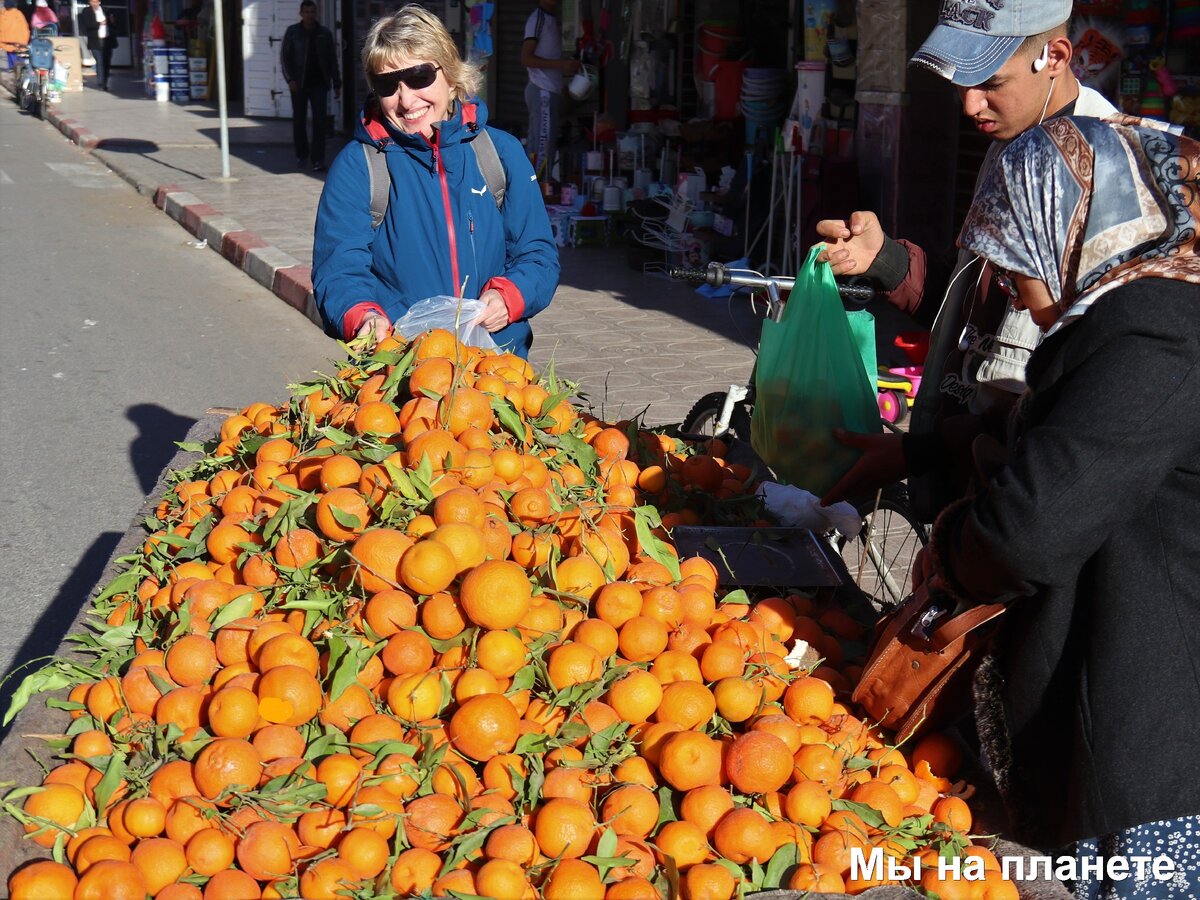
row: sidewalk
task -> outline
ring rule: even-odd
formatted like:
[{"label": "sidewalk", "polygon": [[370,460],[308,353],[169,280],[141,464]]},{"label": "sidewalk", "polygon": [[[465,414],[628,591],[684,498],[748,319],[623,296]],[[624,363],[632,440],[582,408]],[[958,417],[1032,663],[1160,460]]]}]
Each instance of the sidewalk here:
[{"label": "sidewalk", "polygon": [[[315,318],[310,275],[313,222],[323,182],[321,175],[297,167],[291,144],[291,122],[287,119],[249,119],[230,113],[229,126],[231,181],[221,180],[218,115],[215,105],[160,103],[146,97],[143,84],[131,70],[114,70],[108,94],[95,89],[88,75],[83,93],[69,93],[47,113],[48,122],[127,181],[187,230],[300,312]],[[646,422],[656,424],[680,421],[698,397],[747,379],[759,326],[743,304],[703,299],[685,285],[643,275],[639,263],[618,238],[610,246],[562,250],[563,277],[553,304],[534,320],[535,342],[530,360],[541,369],[554,360],[557,375],[579,382],[598,413],[612,419],[634,416],[648,407]],[[331,160],[346,138],[333,136],[327,155]],[[0,83],[11,86],[11,74],[3,73]]]}]

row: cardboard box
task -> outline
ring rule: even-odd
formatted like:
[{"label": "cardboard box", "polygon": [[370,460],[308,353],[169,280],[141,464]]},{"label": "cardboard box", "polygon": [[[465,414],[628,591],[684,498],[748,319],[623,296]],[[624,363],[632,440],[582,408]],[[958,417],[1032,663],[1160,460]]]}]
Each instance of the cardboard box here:
[{"label": "cardboard box", "polygon": [[67,78],[64,88],[64,92],[81,92],[83,88],[83,68],[79,39],[75,37],[52,37],[56,62],[68,66],[67,73]]}]

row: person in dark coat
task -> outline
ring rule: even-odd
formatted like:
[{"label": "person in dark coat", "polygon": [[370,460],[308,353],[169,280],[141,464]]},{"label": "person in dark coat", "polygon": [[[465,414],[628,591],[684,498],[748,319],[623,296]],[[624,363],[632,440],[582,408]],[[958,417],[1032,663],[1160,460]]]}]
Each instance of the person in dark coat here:
[{"label": "person in dark coat", "polygon": [[1200,208],[1200,144],[1143,119],[1052,119],[1013,141],[977,194],[958,241],[997,269],[996,286],[1047,331],[1028,366],[1028,386],[1010,420],[1006,462],[971,496],[949,505],[935,522],[926,559],[929,584],[964,604],[1007,601],[1002,627],[976,678],[976,722],[984,754],[1009,811],[1015,838],[1047,850],[1067,848],[1077,859],[1146,856],[1171,858],[1171,879],[1086,877],[1075,883],[1076,897],[1178,900],[1200,896],[1200,783],[1192,759],[1200,741],[1200,310],[1200,261],[1196,255]]},{"label": "person in dark coat", "polygon": [[[293,139],[298,165],[304,165],[311,158],[313,172],[325,169],[325,129],[327,113],[327,96],[331,83],[336,97],[340,97],[341,79],[337,64],[332,32],[317,22],[317,8],[314,0],[303,0],[300,6],[301,22],[289,26],[283,38],[281,54],[282,70],[289,86],[293,110]],[[312,139],[308,138],[307,115],[310,106],[313,114]]]},{"label": "person in dark coat", "polygon": [[104,91],[109,91],[109,78],[113,51],[118,43],[112,13],[104,11],[100,0],[89,0],[89,6],[81,10],[78,15],[78,25],[86,41],[87,46],[96,61],[97,85]]}]

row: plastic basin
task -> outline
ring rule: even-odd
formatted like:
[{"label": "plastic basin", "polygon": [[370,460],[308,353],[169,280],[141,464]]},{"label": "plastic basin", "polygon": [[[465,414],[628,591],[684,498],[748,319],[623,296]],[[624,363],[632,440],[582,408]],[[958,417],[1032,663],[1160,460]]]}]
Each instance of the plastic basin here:
[{"label": "plastic basin", "polygon": [[929,347],[929,333],[922,331],[909,331],[898,334],[894,340],[894,345],[904,351],[912,366],[923,366],[926,359]]}]

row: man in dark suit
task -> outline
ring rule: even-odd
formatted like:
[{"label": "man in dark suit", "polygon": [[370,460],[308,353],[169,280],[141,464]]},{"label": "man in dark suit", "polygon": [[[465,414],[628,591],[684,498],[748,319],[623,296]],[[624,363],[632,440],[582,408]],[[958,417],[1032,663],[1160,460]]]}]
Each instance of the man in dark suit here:
[{"label": "man in dark suit", "polygon": [[78,13],[78,24],[81,32],[86,39],[87,46],[96,61],[97,85],[104,91],[109,91],[109,77],[113,50],[118,44],[113,15],[102,8],[101,0],[89,0],[89,5]]},{"label": "man in dark suit", "polygon": [[[312,170],[318,172],[325,169],[325,128],[327,113],[327,97],[331,82],[336,96],[340,96],[341,80],[337,65],[332,32],[317,22],[317,8],[314,0],[303,0],[300,6],[301,21],[286,29],[282,44],[281,64],[291,95],[293,110],[293,139],[298,165],[305,165],[311,154]],[[312,139],[310,144],[307,131],[307,115],[310,105],[313,113]]]}]

